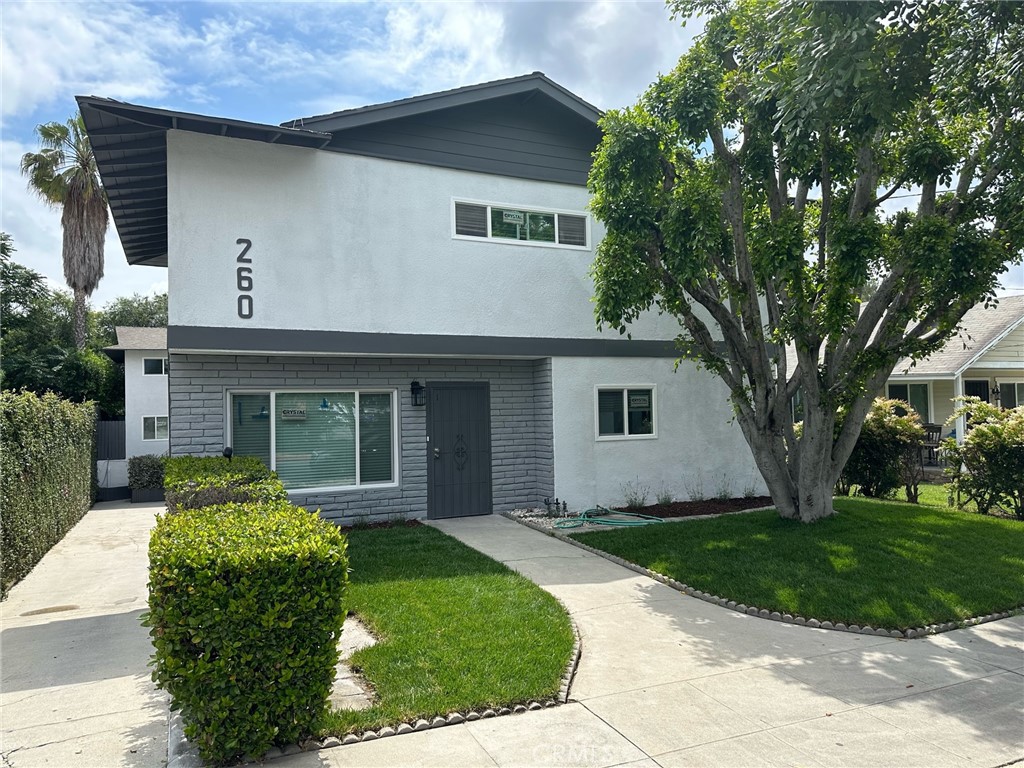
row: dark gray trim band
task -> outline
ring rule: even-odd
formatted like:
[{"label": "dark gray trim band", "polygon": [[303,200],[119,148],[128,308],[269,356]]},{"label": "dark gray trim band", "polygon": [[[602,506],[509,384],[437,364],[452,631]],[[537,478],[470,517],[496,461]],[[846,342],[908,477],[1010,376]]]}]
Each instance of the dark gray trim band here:
[{"label": "dark gray trim band", "polygon": [[615,338],[590,339],[468,336],[409,334],[384,334],[328,331],[185,326],[168,326],[168,349],[175,352],[184,350],[253,353],[437,356],[479,356],[536,358],[565,356],[570,357],[654,357],[679,358],[680,352],[673,341],[630,340]]}]

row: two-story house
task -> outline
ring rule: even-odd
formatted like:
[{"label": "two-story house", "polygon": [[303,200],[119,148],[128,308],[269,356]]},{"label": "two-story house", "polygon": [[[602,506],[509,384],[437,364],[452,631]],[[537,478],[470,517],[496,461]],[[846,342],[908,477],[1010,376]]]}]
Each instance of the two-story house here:
[{"label": "two-story house", "polygon": [[587,178],[592,154],[600,141],[599,110],[538,73],[270,126],[138,106],[94,97],[78,98],[129,263],[167,267],[169,287],[170,454],[257,454],[276,470],[295,500],[335,519],[400,515],[437,518],[487,513],[561,498],[574,508],[618,502],[627,481],[685,496],[687,487],[763,487],[718,380],[685,361],[674,371],[676,322],[653,313],[635,323],[631,340],[595,327],[589,269],[604,231],[588,211]]}]

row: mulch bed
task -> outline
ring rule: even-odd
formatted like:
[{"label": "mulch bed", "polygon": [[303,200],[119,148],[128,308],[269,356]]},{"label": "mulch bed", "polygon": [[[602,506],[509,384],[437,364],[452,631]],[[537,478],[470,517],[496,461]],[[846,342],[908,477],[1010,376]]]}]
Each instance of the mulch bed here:
[{"label": "mulch bed", "polygon": [[773,506],[771,496],[758,496],[741,498],[723,499],[711,499],[699,501],[679,501],[668,504],[657,504],[635,509],[617,508],[617,511],[637,513],[662,518],[675,518],[706,515],[716,515],[762,507]]}]

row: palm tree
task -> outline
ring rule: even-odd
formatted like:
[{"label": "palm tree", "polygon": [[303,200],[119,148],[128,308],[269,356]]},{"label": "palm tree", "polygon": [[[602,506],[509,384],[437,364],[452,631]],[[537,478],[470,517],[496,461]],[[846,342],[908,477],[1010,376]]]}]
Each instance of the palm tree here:
[{"label": "palm tree", "polygon": [[37,126],[36,130],[40,143],[40,152],[22,155],[21,170],[29,179],[29,187],[46,202],[62,210],[63,245],[62,249],[65,280],[74,293],[74,331],[76,347],[83,349],[86,343],[87,298],[92,294],[103,276],[104,241],[109,219],[106,194],[102,186],[95,158],[80,113],[63,123],[52,122]]}]

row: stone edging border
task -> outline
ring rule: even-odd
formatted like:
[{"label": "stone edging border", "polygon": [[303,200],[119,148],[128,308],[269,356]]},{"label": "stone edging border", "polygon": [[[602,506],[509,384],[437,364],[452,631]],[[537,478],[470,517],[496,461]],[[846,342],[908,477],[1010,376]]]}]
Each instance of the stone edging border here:
[{"label": "stone edging border", "polygon": [[611,562],[651,578],[691,597],[751,616],[803,626],[875,636],[909,639],[931,635],[997,620],[1021,613],[1021,608],[971,618],[957,622],[948,622],[903,630],[889,630],[867,626],[849,625],[840,622],[820,621],[814,618],[807,618],[751,606],[704,592],[629,561],[585,544],[555,530],[531,523],[527,520],[514,517],[507,513],[499,513],[515,522],[601,557]]},{"label": "stone edging border", "polygon": [[[308,739],[300,744],[289,744],[282,748],[273,747],[261,757],[245,756],[243,763],[261,763],[267,760],[300,753],[371,741],[392,736],[424,731],[445,726],[502,716],[520,714],[559,706],[569,701],[569,690],[576,673],[581,655],[581,637],[576,623],[569,611],[562,605],[572,629],[574,640],[569,662],[560,682],[558,694],[551,699],[533,700],[508,707],[490,708],[481,711],[453,712],[444,717],[436,716],[429,720],[421,718],[411,722],[404,722],[358,733],[352,733],[342,737],[329,736],[323,739]],[[167,768],[202,768],[205,764],[200,760],[197,750],[185,740],[179,712],[171,712],[168,725],[168,755]]]}]

